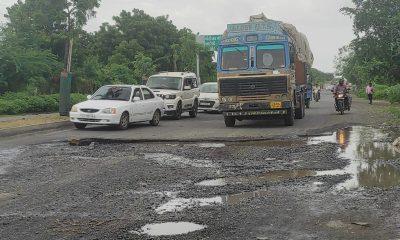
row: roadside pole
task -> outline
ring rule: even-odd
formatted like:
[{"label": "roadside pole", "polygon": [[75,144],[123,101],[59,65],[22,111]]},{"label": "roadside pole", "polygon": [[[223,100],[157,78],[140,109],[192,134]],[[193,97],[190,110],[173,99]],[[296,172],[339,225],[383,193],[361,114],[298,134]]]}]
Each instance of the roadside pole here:
[{"label": "roadside pole", "polygon": [[196,53],[196,58],[197,66],[196,64],[197,73],[197,77],[201,84],[200,71],[200,60],[199,53]]}]

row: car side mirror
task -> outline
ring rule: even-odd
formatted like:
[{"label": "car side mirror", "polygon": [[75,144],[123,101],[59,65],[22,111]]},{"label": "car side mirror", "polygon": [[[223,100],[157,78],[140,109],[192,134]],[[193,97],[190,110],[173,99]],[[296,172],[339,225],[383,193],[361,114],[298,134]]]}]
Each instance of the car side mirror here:
[{"label": "car side mirror", "polygon": [[141,100],[140,97],[134,97],[133,100],[133,102],[140,101]]},{"label": "car side mirror", "polygon": [[87,99],[90,100],[92,97],[92,95],[87,95]]},{"label": "car side mirror", "polygon": [[191,90],[191,87],[189,86],[184,86],[184,90]]}]

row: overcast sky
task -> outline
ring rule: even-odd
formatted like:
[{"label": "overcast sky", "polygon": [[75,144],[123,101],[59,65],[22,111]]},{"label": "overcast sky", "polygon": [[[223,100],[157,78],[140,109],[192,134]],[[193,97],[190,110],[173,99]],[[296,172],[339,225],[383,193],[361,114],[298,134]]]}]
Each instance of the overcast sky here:
[{"label": "overcast sky", "polygon": [[[324,71],[334,72],[334,59],[337,54],[339,48],[348,43],[354,38],[351,19],[347,16],[342,15],[339,10],[342,6],[351,6],[351,0],[255,0],[251,1],[239,0],[102,0],[102,2],[96,18],[91,20],[86,28],[91,31],[95,31],[104,22],[111,22],[114,15],[118,15],[121,10],[131,10],[135,8],[141,9],[152,16],[169,15],[174,24],[179,28],[187,27],[193,30],[193,32],[203,34],[220,34],[224,32],[227,23],[247,22],[249,16],[263,12],[270,18],[291,23],[296,26],[298,30],[306,34],[308,38],[315,57],[315,67]],[[0,21],[4,21],[3,15],[6,11],[6,7],[11,5],[18,0],[0,0]]]}]

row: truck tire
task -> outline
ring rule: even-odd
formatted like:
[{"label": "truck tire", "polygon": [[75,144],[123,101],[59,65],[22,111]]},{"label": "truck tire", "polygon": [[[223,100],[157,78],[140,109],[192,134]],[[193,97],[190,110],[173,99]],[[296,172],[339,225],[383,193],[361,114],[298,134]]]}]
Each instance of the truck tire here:
[{"label": "truck tire", "polygon": [[286,116],[285,117],[285,125],[288,126],[293,126],[294,124],[294,111],[292,107],[291,110],[290,108]]},{"label": "truck tire", "polygon": [[305,101],[303,97],[301,97],[300,104],[300,108],[296,108],[295,113],[295,118],[298,119],[303,119],[305,115]]},{"label": "truck tire", "polygon": [[234,117],[229,117],[225,116],[224,118],[226,127],[230,127],[230,128],[234,127],[236,122],[236,118]]}]

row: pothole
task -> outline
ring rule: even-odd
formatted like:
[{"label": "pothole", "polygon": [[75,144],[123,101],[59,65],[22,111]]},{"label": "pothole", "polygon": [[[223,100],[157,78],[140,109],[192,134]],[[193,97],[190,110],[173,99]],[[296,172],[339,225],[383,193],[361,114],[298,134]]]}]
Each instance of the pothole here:
[{"label": "pothole", "polygon": [[234,184],[247,184],[256,183],[271,182],[282,181],[288,179],[302,178],[307,177],[314,176],[318,175],[318,172],[310,170],[281,170],[268,172],[262,174],[247,176],[240,176],[221,178],[207,180],[194,184],[200,186],[214,187],[215,186],[224,186],[229,184],[233,185]]},{"label": "pothole", "polygon": [[208,198],[175,198],[162,205],[155,210],[158,214],[162,214],[170,212],[177,212],[196,207],[214,206],[221,205],[236,205],[240,203],[245,200],[263,197],[269,195],[267,194],[271,193],[264,189],[255,191],[239,193],[238,194],[234,194],[223,196],[219,196]]},{"label": "pothole", "polygon": [[400,169],[389,162],[392,161],[399,165],[400,153],[398,153],[388,137],[382,130],[369,127],[356,126],[348,128],[340,129],[330,135],[317,137],[313,137],[308,140],[309,145],[325,143],[335,143],[339,145],[338,151],[340,157],[350,160],[350,164],[343,169],[339,169],[335,170],[318,172],[317,175],[321,176],[328,175],[342,175],[347,174],[352,175],[350,179],[337,185],[337,189],[343,189],[350,190],[364,187],[368,188],[372,187],[387,188],[400,185]]},{"label": "pothole", "polygon": [[204,225],[200,225],[195,223],[187,222],[167,222],[165,223],[158,223],[148,224],[144,226],[138,231],[130,231],[131,234],[143,235],[156,236],[169,236],[186,234],[191,232],[198,231],[205,229],[207,227]]},{"label": "pothole", "polygon": [[171,166],[186,167],[188,166],[200,168],[217,168],[218,166],[211,161],[209,160],[189,159],[181,156],[165,153],[148,153],[146,154],[145,155],[145,159],[148,160],[153,160],[157,162],[158,164],[163,165]]}]

